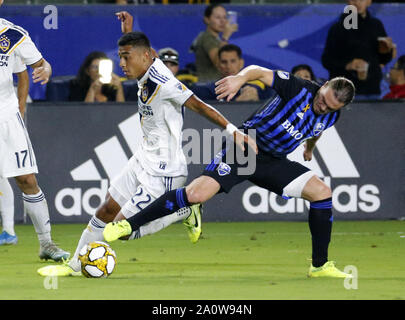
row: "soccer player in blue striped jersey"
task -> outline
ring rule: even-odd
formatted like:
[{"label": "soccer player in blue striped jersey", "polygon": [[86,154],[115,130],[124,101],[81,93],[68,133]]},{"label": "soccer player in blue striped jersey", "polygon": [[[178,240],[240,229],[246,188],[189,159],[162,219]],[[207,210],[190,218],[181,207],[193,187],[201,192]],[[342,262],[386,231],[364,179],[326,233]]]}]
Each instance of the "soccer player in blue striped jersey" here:
[{"label": "soccer player in blue striped jersey", "polygon": [[342,278],[352,276],[337,269],[332,261],[328,261],[328,251],[332,227],[332,190],[309,169],[297,162],[291,161],[285,157],[301,144],[305,143],[304,159],[310,161],[316,143],[323,131],[331,126],[338,120],[341,109],[354,99],[355,87],[351,81],[342,77],[332,79],[321,86],[309,81],[297,78],[287,72],[275,71],[257,66],[249,66],[234,76],[230,76],[216,82],[216,92],[219,99],[231,100],[242,86],[248,81],[259,80],[276,90],[277,95],[243,123],[240,129],[228,127],[227,131],[232,134],[240,130],[248,134],[255,131],[258,152],[255,156],[255,170],[248,174],[241,174],[244,165],[237,159],[245,159],[239,155],[246,152],[249,146],[243,151],[239,148],[229,148],[229,144],[224,144],[223,148],[205,169],[202,175],[195,179],[186,187],[168,192],[134,217],[107,225],[104,232],[105,240],[111,241],[130,233],[149,221],[171,213],[185,206],[205,202],[220,192],[229,192],[233,186],[247,180],[282,196],[302,198],[310,202],[309,219],[309,226],[312,237],[312,263],[309,270],[308,277],[331,277]]}]

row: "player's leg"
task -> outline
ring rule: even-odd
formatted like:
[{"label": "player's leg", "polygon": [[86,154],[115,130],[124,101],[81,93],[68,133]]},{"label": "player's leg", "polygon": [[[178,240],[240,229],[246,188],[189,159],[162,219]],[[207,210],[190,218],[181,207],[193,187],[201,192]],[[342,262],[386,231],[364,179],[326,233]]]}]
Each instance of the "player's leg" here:
[{"label": "player's leg", "polygon": [[80,271],[79,253],[82,247],[89,243],[97,241],[103,241],[103,231],[106,223],[113,221],[115,217],[118,213],[120,211],[121,207],[114,199],[108,191],[104,203],[98,208],[94,216],[90,220],[87,226],[82,232],[73,256],[70,260],[68,264],[71,269],[76,272]]},{"label": "player's leg", "polygon": [[18,239],[15,233],[14,226],[14,193],[12,188],[7,178],[0,178],[0,210],[2,222],[3,231],[0,235],[0,245],[7,244],[17,244]]},{"label": "player's leg", "polygon": [[310,202],[310,207],[308,217],[308,221],[312,239],[312,264],[316,267],[320,267],[328,261],[328,248],[331,236],[332,224],[332,206],[331,189],[311,171],[308,172],[301,175],[288,184],[283,190],[284,194],[290,197],[301,197]]},{"label": "player's leg", "polygon": [[[117,216],[115,220],[122,220],[122,218],[128,218],[136,214],[158,198],[157,197],[163,194],[167,191],[183,187],[187,178],[186,176],[168,177],[149,176],[146,172],[143,172],[140,178],[144,183],[138,187],[137,191],[130,201],[123,207],[120,213],[121,216]],[[150,222],[133,231],[129,239],[133,239],[156,233],[174,223],[183,220],[189,216],[191,211],[188,207],[171,214]]]},{"label": "player's leg", "polygon": [[308,276],[313,277],[336,277],[341,278],[346,277],[350,277],[350,275],[340,271],[335,267],[334,262],[328,260],[328,249],[331,238],[332,226],[333,219],[332,212],[332,192],[329,186],[328,186],[312,172],[309,171],[299,176],[288,184],[283,190],[284,194],[290,197],[295,197],[302,198],[310,202],[310,207],[308,216],[308,220],[312,241],[312,263],[309,270]]},{"label": "player's leg", "polygon": [[[143,210],[138,213],[127,220],[122,220],[112,224],[108,224],[104,232],[104,238],[108,241],[113,241],[124,236],[131,234],[133,230],[137,230],[142,226],[149,222],[171,214],[183,208],[192,206],[194,204],[202,203],[207,201],[220,191],[229,192],[233,186],[245,180],[249,179],[250,175],[240,175],[238,170],[241,165],[234,159],[243,159],[234,152],[243,152],[237,147],[229,148],[225,142],[223,148],[206,168],[201,176],[195,179],[185,188],[180,188],[166,193]],[[119,215],[120,220],[125,215]],[[242,166],[248,166],[245,162]],[[245,153],[249,153],[246,148]]]},{"label": "player's leg", "polygon": [[302,198],[311,202],[308,217],[308,221],[312,239],[312,265],[315,267],[320,267],[328,261],[328,248],[331,238],[333,216],[332,218],[332,193],[330,188],[322,181],[318,177],[314,175],[306,182],[302,192]]},{"label": "player's leg", "polygon": [[312,238],[312,263],[309,270],[308,277],[334,277],[341,278],[352,277],[351,275],[343,272],[336,268],[333,261],[328,261],[328,249],[331,238],[333,218],[332,211],[332,191],[325,183],[316,176],[312,176],[305,185],[302,191],[302,197],[310,202],[310,206],[308,220]]},{"label": "player's leg", "polygon": [[[212,178],[207,176],[200,176],[191,182],[191,184],[184,188],[175,189],[164,194],[138,213],[129,218],[106,226],[104,233],[104,237],[106,241],[113,241],[124,236],[131,234],[133,230],[137,230],[142,226],[150,222],[173,213],[183,208],[199,203],[203,203],[213,197],[220,189],[220,184]],[[119,218],[125,218],[125,214],[119,214]]]},{"label": "player's leg", "polygon": [[[121,211],[117,216],[115,221],[126,220],[131,221],[142,212],[145,218],[141,220],[139,227],[134,226],[131,230],[131,235],[130,239],[138,238],[145,235],[157,232],[175,222],[182,220],[199,208],[188,209],[188,207],[205,202],[217,193],[220,186],[216,181],[209,177],[205,176],[201,176],[193,181],[189,186],[176,189],[165,193],[157,199],[151,194],[147,190],[144,186],[140,186],[133,198],[125,204]],[[152,211],[151,217],[146,215]],[[197,191],[200,187],[204,192]],[[191,242],[196,242],[198,238]],[[191,201],[187,200],[189,196]],[[209,190],[213,190],[211,193]]]},{"label": "player's leg", "polygon": [[35,173],[25,174],[26,175],[16,176],[15,178],[17,185],[22,192],[24,207],[34,226],[40,245],[40,251],[39,255],[40,259],[51,259],[55,261],[67,260],[71,254],[57,247],[51,239],[51,226],[49,212],[47,202],[44,194],[38,185]]}]

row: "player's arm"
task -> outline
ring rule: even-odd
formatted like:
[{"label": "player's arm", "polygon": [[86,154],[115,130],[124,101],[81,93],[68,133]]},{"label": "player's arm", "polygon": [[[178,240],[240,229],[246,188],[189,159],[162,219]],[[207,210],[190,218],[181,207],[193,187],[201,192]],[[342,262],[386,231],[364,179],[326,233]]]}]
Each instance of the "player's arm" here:
[{"label": "player's arm", "polygon": [[133,16],[126,11],[122,11],[115,13],[115,14],[120,22],[121,20],[121,30],[123,34],[127,33],[132,32],[133,28]]},{"label": "player's arm", "polygon": [[229,76],[220,80],[215,83],[216,87],[215,91],[217,95],[218,100],[226,98],[228,102],[236,95],[242,86],[246,83],[250,81],[258,80],[262,82],[267,86],[271,87],[273,83],[274,75],[273,70],[258,66],[252,65],[241,70],[237,75],[233,76]]},{"label": "player's arm", "polygon": [[27,70],[18,73],[16,73],[18,79],[17,88],[17,93],[19,104],[19,108],[21,116],[24,118],[24,116],[26,108],[26,103],[28,95],[29,87],[29,78]]},{"label": "player's arm", "polygon": [[305,161],[311,161],[312,159],[313,151],[315,147],[317,141],[318,141],[322,134],[320,134],[305,141],[305,148],[303,156]]},{"label": "player's arm", "polygon": [[33,70],[32,76],[34,84],[35,83],[40,82],[42,86],[43,85],[46,84],[49,80],[52,74],[52,69],[50,64],[43,58],[42,58],[37,62],[35,63],[30,65],[30,66]]},{"label": "player's arm", "polygon": [[[114,14],[118,17],[116,18],[121,21],[121,30],[123,34],[128,33],[133,31],[133,16],[126,11],[121,11]],[[153,57],[157,58],[159,57],[155,49],[153,48],[151,48]]]},{"label": "player's arm", "polygon": [[228,133],[233,136],[235,143],[240,146],[243,151],[244,149],[244,143],[247,143],[257,154],[258,149],[256,144],[254,140],[250,137],[237,129],[237,127],[227,120],[221,113],[211,106],[207,104],[194,95],[192,95],[184,104],[186,107],[203,116],[220,127],[227,130]]}]

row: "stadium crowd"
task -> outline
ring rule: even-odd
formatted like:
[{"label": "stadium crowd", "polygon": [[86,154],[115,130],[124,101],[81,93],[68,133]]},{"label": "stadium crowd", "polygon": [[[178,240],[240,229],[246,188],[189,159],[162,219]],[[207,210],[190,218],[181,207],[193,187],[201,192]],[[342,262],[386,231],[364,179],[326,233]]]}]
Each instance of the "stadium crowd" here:
[{"label": "stadium crowd", "polygon": [[[338,76],[344,76],[353,81],[356,87],[356,100],[398,99],[405,98],[405,70],[404,55],[399,55],[397,61],[388,73],[385,66],[398,56],[396,45],[386,32],[383,23],[371,14],[368,9],[373,0],[347,0],[347,4],[356,7],[358,15],[358,25],[356,30],[345,26],[349,13],[343,13],[330,28],[323,51],[321,63],[331,78]],[[244,49],[232,43],[233,36],[238,33],[238,23],[231,17],[223,4],[214,3],[207,6],[202,19],[206,27],[190,44],[190,52],[195,53],[195,61],[188,63],[180,69],[182,62],[174,42],[171,47],[156,48],[157,55],[181,81],[201,98],[207,100],[215,100],[215,82],[224,77],[237,74],[246,64],[242,53]],[[88,53],[76,76],[57,77],[49,82],[47,92],[47,100],[96,102],[111,101],[123,102],[137,100],[137,82],[113,74],[110,83],[100,83],[97,64],[100,59],[108,59],[104,52],[93,51]],[[245,85],[232,101],[254,101],[265,100],[272,96],[274,90],[257,81]],[[310,66],[296,61],[290,71],[297,76],[321,84],[328,80],[316,76]],[[116,4],[129,4],[138,2],[124,0],[117,0]],[[132,27],[133,17],[127,12],[128,25]],[[389,92],[381,90],[382,84],[389,88]],[[93,55],[98,56],[94,63],[89,60]],[[112,0],[103,3],[116,1]]]}]

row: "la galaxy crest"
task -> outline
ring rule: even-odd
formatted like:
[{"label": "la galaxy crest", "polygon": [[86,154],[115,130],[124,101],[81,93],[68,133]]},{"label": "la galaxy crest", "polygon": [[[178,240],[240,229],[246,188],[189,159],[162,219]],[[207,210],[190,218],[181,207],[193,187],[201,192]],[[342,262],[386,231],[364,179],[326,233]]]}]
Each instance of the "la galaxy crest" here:
[{"label": "la galaxy crest", "polygon": [[10,47],[11,42],[10,41],[7,36],[4,35],[0,37],[0,50],[4,51],[2,52],[7,52]]},{"label": "la galaxy crest", "polygon": [[314,131],[313,129],[313,134],[314,136],[318,136],[325,128],[325,124],[321,122],[318,122],[315,126]]},{"label": "la galaxy crest", "polygon": [[149,90],[148,92],[148,87],[145,85],[144,85],[141,90],[141,98],[142,102],[146,103],[146,102],[148,98]]}]

